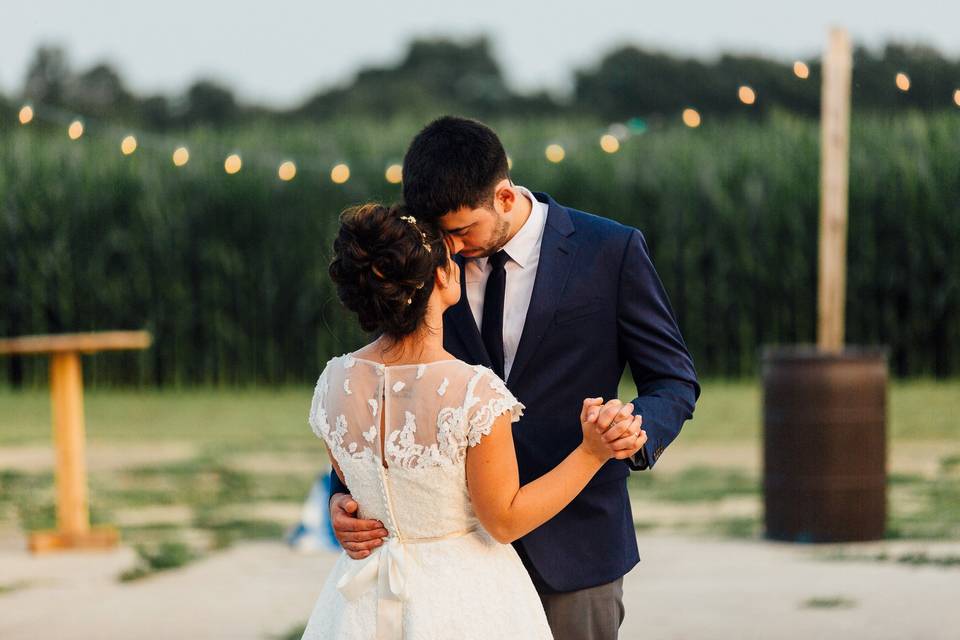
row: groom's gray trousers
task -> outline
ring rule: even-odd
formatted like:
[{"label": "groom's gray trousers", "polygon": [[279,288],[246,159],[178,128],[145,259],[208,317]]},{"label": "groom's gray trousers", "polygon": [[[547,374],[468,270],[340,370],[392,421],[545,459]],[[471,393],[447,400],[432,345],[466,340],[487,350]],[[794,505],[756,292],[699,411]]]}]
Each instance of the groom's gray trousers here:
[{"label": "groom's gray trousers", "polygon": [[532,565],[521,545],[514,545],[536,588],[544,609],[550,628],[555,640],[616,640],[625,614],[622,589],[623,577],[608,583],[570,592],[557,592],[550,588]]},{"label": "groom's gray trousers", "polygon": [[609,583],[572,592],[556,593],[540,593],[540,598],[546,613],[547,619],[555,640],[617,640],[619,628],[624,618],[623,593],[622,589],[623,577]]}]

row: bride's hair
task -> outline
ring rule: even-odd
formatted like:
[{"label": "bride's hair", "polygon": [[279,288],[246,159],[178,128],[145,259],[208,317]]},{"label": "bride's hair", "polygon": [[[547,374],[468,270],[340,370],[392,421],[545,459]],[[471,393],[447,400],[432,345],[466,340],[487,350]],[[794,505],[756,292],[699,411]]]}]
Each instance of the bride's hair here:
[{"label": "bride's hair", "polygon": [[412,217],[402,205],[385,206],[377,203],[369,203],[346,209],[340,216],[340,227],[333,244],[333,259],[329,267],[329,274],[336,286],[337,295],[346,308],[356,313],[362,328],[369,332],[379,332],[393,338],[400,338],[413,332],[419,327],[426,313],[427,303],[433,288],[436,269],[447,266],[448,256],[447,247],[438,225]]}]

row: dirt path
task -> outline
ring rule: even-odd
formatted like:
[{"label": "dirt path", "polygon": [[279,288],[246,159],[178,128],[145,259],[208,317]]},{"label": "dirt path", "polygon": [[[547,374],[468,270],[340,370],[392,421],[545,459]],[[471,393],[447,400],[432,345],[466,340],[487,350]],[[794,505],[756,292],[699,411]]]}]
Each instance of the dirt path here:
[{"label": "dirt path", "polygon": [[[624,581],[627,616],[620,636],[624,640],[700,638],[868,638],[872,640],[911,638],[932,639],[954,637],[960,622],[956,599],[960,568],[907,566],[893,562],[824,560],[825,556],[838,552],[872,555],[883,549],[895,555],[916,550],[939,556],[960,555],[960,543],[877,543],[861,545],[797,546],[766,542],[728,541],[642,534],[638,539],[643,560]],[[0,637],[10,640],[44,637],[97,638],[211,638],[265,640],[305,622],[334,558],[332,554],[302,556],[275,542],[242,544],[182,569],[129,584],[117,583],[115,576],[134,562],[134,554],[126,547],[113,552],[31,557],[16,547],[17,541],[8,536],[0,545],[0,584],[29,581],[24,587],[0,596]],[[821,607],[803,605],[810,599],[819,599]]]}]

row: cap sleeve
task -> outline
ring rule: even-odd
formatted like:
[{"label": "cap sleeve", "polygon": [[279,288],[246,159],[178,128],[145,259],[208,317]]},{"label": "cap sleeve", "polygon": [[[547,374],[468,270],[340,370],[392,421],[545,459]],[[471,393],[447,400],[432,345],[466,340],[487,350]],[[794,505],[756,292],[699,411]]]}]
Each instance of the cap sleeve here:
[{"label": "cap sleeve", "polygon": [[508,389],[503,381],[490,369],[483,367],[475,367],[475,373],[468,385],[466,397],[466,435],[468,446],[478,445],[484,435],[489,435],[496,418],[510,411],[512,422],[519,421],[525,407]]},{"label": "cap sleeve", "polygon": [[328,372],[330,368],[330,362],[328,362],[318,379],[316,383],[308,416],[308,422],[315,435],[326,440],[330,434],[330,427],[327,420],[326,401],[328,390]]}]

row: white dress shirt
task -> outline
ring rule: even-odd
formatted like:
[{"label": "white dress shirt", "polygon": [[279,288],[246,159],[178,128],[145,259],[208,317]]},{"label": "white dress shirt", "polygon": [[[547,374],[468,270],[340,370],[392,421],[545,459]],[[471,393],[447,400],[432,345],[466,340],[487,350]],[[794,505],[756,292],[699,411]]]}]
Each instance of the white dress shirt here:
[{"label": "white dress shirt", "polygon": [[[509,376],[522,333],[534,286],[540,255],[543,232],[547,218],[548,206],[538,201],[526,187],[516,186],[521,194],[531,202],[532,208],[529,216],[523,225],[503,248],[510,258],[504,264],[505,278],[503,330],[504,352],[504,378]],[[482,321],[485,289],[490,270],[487,256],[465,259],[466,296],[478,329],[482,329]]]}]

